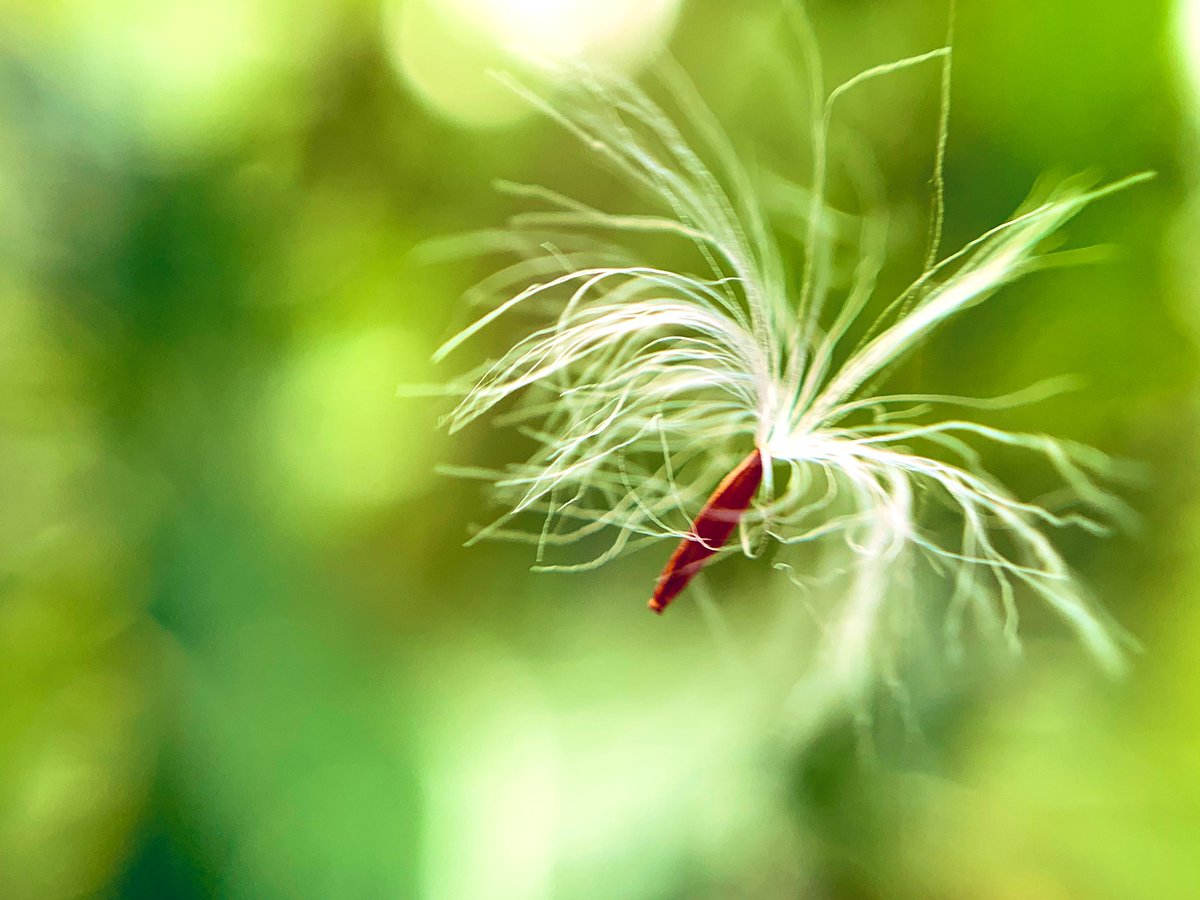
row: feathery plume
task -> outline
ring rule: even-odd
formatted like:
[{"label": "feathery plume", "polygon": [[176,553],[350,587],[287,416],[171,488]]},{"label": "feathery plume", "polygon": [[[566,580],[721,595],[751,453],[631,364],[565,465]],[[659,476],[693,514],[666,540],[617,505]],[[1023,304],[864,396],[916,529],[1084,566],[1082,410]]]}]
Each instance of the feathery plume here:
[{"label": "feathery plume", "polygon": [[[1120,633],[1097,611],[1049,537],[1052,530],[1072,525],[1102,535],[1125,508],[1101,486],[1120,467],[1098,450],[1044,435],[1006,432],[959,417],[929,420],[928,412],[942,406],[996,408],[1037,398],[1037,389],[997,400],[879,392],[888,369],[943,324],[1052,260],[1038,249],[1088,204],[1150,177],[1142,174],[1101,187],[1071,180],[1033,196],[1013,217],[939,260],[950,47],[866,71],[825,95],[813,35],[800,11],[795,24],[811,60],[813,169],[805,213],[803,273],[794,285],[762,201],[730,144],[681,72],[664,63],[661,79],[695,142],[642,89],[626,81],[583,74],[585,100],[552,104],[514,85],[658,210],[650,215],[601,210],[541,186],[500,183],[500,190],[544,207],[514,216],[508,229],[483,235],[491,247],[515,252],[517,260],[482,283],[475,295],[501,299],[437,351],[440,360],[501,318],[532,312],[544,322],[455,387],[462,399],[446,421],[455,432],[519,394],[496,420],[520,428],[537,446],[530,458],[501,472],[470,470],[462,473],[489,480],[508,511],[472,538],[514,538],[534,544],[541,569],[589,570],[640,546],[678,542],[649,603],[660,613],[703,565],[727,552],[755,555],[766,545],[835,544],[847,558],[844,594],[828,624],[826,656],[836,671],[881,671],[886,665],[885,608],[903,573],[924,561],[947,579],[952,633],[968,610],[1015,645],[1017,591],[1038,595],[1067,622],[1100,663],[1115,673],[1124,665]],[[853,216],[827,204],[829,131],[839,99],[864,82],[928,63],[942,63],[944,92],[936,162],[933,238],[926,270],[867,325],[884,256],[885,222],[872,208]],[[1017,447],[1050,463],[1074,501],[1066,507],[1020,500],[984,470],[979,444]],[[554,549],[603,534],[605,548],[582,563],[549,562]],[[702,275],[656,261],[650,250],[666,239],[689,249]],[[950,509],[956,524],[950,536],[925,527],[931,507]],[[835,249],[853,245],[858,259],[844,285],[834,269]],[[541,528],[525,533],[516,523],[527,512],[541,516]]]}]

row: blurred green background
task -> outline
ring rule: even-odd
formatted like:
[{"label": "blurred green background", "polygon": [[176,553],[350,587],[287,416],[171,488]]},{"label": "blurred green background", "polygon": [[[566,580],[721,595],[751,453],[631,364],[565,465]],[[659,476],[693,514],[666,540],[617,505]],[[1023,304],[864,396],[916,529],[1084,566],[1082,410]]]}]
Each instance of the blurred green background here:
[{"label": "blurred green background", "polygon": [[[437,464],[500,465],[521,453],[519,440],[482,425],[450,440],[435,427],[443,402],[396,398],[397,385],[450,378],[427,360],[466,314],[457,297],[488,270],[474,262],[426,266],[410,253],[424,239],[500,224],[513,206],[489,188],[497,176],[582,191],[597,184],[585,152],[486,76],[524,52],[601,61],[635,72],[665,46],[684,64],[737,142],[771,168],[804,181],[785,98],[803,87],[773,0],[563,0],[111,0],[2,0],[0,21],[0,898],[265,898],[1200,898],[1200,391],[1200,181],[1200,3],[1115,0],[961,2],[948,170],[950,247],[1007,217],[1041,173],[1160,171],[1158,181],[1095,208],[1070,227],[1074,244],[1111,240],[1121,250],[1106,265],[1041,274],[945,329],[897,378],[906,386],[996,395],[1061,372],[1082,375],[1086,389],[1009,415],[1004,424],[1055,432],[1149,464],[1151,479],[1126,495],[1144,517],[1139,532],[1104,541],[1065,537],[1067,557],[1145,649],[1127,683],[1105,682],[1052,618],[1028,610],[1026,659],[1016,668],[969,662],[918,694],[916,734],[890,724],[886,701],[869,751],[850,722],[829,721],[799,744],[786,725],[804,660],[741,598],[782,581],[764,565],[723,565],[710,580],[728,632],[687,601],[661,621],[643,607],[664,553],[644,553],[585,576],[531,575],[527,547],[460,545],[490,510],[480,486],[434,475]],[[847,114],[881,159],[899,224],[898,258],[919,259],[936,114],[936,70],[872,85]],[[823,0],[812,4],[831,85],[865,67],[939,45],[947,4],[925,0]],[[1023,494],[1040,488],[1016,459],[998,458],[994,470]]]}]

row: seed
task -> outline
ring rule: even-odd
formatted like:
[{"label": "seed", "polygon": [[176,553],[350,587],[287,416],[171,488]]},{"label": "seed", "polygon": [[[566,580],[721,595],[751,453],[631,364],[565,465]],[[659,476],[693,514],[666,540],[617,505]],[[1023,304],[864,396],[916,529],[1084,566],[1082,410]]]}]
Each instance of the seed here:
[{"label": "seed", "polygon": [[761,452],[756,448],[725,478],[710,497],[692,524],[691,533],[681,541],[659,577],[649,608],[660,615],[669,603],[681,592],[712,556],[716,554],[727,541],[755,495],[763,476],[763,462]]}]

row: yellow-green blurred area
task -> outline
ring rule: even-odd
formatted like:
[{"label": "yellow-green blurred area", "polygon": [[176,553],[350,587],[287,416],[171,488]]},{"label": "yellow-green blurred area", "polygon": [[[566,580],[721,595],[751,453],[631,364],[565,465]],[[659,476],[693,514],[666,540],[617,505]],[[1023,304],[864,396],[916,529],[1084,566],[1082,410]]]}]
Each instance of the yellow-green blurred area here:
[{"label": "yellow-green blurred area", "polygon": [[[815,627],[805,610],[768,622],[761,596],[787,588],[766,561],[717,566],[706,584],[713,618],[693,595],[660,620],[644,608],[666,546],[583,575],[532,574],[529,547],[462,542],[493,511],[480,485],[436,475],[438,464],[503,467],[527,449],[520,437],[482,424],[450,438],[436,428],[444,401],[397,396],[397,386],[448,380],[529,323],[515,321],[439,368],[431,352],[471,314],[457,298],[489,269],[472,260],[430,265],[413,249],[429,239],[500,224],[515,207],[490,188],[499,177],[594,195],[602,185],[583,148],[488,73],[543,62],[601,64],[635,74],[665,48],[682,63],[748,160],[802,182],[809,158],[787,96],[804,96],[803,64],[783,30],[776,0],[111,0],[6,0],[0,7],[0,899],[30,898],[968,898],[1034,900],[1200,897],[1200,284],[1200,5],[1192,0],[998,0],[960,3],[947,175],[949,247],[1007,218],[1042,173],[1159,171],[1158,180],[1088,211],[1070,230],[1073,245],[1114,244],[1104,264],[1036,275],[944,330],[896,377],[909,389],[997,396],[1054,374],[1079,374],[1083,389],[1009,414],[1004,425],[1056,433],[1147,464],[1146,483],[1122,488],[1142,527],[1107,540],[1064,535],[1062,549],[1105,606],[1144,645],[1127,682],[1106,681],[1053,618],[1026,603],[1024,660],[1001,666],[982,652],[916,686],[907,710],[882,691],[869,726],[835,718],[798,741],[793,727],[805,704],[788,629]],[[899,270],[922,254],[938,101],[936,68],[879,81],[847,105],[849,122],[878,156],[896,213]],[[926,0],[813,0],[829,83],[942,42],[948,4]],[[993,470],[1026,496],[1045,486],[1002,453]]]}]

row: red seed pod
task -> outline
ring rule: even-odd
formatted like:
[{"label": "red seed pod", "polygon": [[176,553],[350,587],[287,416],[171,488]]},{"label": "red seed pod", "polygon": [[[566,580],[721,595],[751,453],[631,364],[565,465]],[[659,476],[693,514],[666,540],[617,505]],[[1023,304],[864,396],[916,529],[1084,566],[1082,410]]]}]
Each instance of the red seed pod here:
[{"label": "red seed pod", "polygon": [[763,477],[763,458],[757,447],[725,478],[710,497],[692,524],[691,533],[681,541],[659,577],[649,608],[660,615],[669,603],[681,592],[706,563],[727,541],[757,492]]}]

